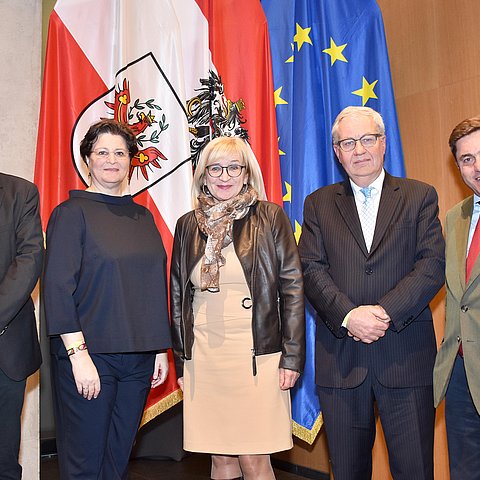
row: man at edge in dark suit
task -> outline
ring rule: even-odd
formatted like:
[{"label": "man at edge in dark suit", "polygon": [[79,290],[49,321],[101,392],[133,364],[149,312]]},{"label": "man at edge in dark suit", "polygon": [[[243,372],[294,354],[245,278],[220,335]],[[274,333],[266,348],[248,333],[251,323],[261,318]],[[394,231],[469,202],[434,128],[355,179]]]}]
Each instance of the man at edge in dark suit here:
[{"label": "man at edge in dark suit", "polygon": [[438,215],[437,193],[433,187],[418,181],[390,176],[383,168],[386,147],[385,128],[381,115],[368,107],[347,107],[338,116],[332,128],[333,148],[348,177],[346,181],[319,189],[308,196],[304,206],[304,221],[299,246],[304,274],[306,296],[318,314],[316,346],[316,379],[335,480],[364,480],[372,478],[372,452],[375,436],[375,403],[381,419],[389,454],[390,469],[394,480],[432,480],[434,421],[432,374],[436,351],[435,335],[429,303],[444,283],[444,241]]},{"label": "man at edge in dark suit", "polygon": [[23,405],[26,382],[26,378],[37,370],[41,363],[41,356],[37,333],[33,302],[30,297],[41,271],[43,259],[43,237],[39,212],[39,197],[37,187],[24,179],[0,173],[0,480],[17,480],[22,478],[22,469],[18,462],[20,439],[20,418]]}]

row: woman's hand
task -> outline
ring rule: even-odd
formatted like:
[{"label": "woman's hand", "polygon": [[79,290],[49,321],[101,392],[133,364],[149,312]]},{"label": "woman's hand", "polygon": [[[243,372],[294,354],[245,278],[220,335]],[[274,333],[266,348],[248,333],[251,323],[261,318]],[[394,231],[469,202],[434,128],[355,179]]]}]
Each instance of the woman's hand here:
[{"label": "woman's hand", "polygon": [[177,383],[182,392],[183,392],[184,388],[184,381],[183,377],[179,377],[177,380]]},{"label": "woman's hand", "polygon": [[283,390],[292,389],[300,375],[298,372],[292,370],[281,368],[279,368],[279,373],[280,389]]},{"label": "woman's hand", "polygon": [[168,352],[158,353],[155,358],[155,362],[152,381],[151,383],[151,387],[154,388],[164,383],[167,377],[169,369],[168,358]]},{"label": "woman's hand", "polygon": [[87,351],[78,351],[69,357],[72,366],[72,370],[78,393],[82,395],[86,400],[97,399],[101,389],[100,379],[96,367]]}]

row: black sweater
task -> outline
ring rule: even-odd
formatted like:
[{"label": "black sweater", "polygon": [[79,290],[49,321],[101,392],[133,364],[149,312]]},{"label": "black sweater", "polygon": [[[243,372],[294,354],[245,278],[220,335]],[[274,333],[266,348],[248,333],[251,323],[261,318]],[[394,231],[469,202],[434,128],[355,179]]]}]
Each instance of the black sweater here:
[{"label": "black sweater", "polygon": [[162,241],[149,210],[133,202],[131,196],[118,197],[83,191],[71,191],[69,199],[58,206],[53,212],[47,227],[47,252],[43,286],[48,336],[53,336],[82,330],[90,352],[95,353],[141,352],[164,349],[171,346],[168,317],[166,277],[166,255]]}]

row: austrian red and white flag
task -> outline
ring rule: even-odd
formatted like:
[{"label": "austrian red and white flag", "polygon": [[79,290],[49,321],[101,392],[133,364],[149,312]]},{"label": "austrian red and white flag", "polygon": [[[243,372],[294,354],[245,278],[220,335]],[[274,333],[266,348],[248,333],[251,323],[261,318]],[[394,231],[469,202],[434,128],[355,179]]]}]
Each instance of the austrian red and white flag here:
[{"label": "austrian red and white flag", "polygon": [[[45,226],[54,207],[68,198],[69,190],[86,188],[89,174],[79,155],[79,143],[91,124],[102,118],[114,118],[130,125],[136,135],[140,151],[133,160],[130,172],[130,190],[136,201],[152,210],[168,254],[171,250],[176,219],[191,209],[190,193],[192,174],[202,147],[212,136],[233,135],[247,137],[262,167],[267,194],[271,200],[281,204],[281,187],[271,67],[266,20],[258,0],[92,0],[58,0],[50,17],[34,180],[40,188],[42,221]],[[171,356],[171,372],[165,385],[151,390],[143,420],[143,424],[181,400]],[[239,21],[249,11],[247,22]],[[144,288],[157,288],[154,284]]]}]

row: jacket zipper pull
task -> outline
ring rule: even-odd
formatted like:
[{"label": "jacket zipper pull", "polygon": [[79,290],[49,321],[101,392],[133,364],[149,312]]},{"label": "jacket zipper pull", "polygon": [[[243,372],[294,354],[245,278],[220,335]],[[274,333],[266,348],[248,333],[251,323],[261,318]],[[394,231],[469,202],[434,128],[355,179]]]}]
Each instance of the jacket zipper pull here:
[{"label": "jacket zipper pull", "polygon": [[257,374],[257,367],[256,362],[255,349],[253,348],[251,349],[252,353],[252,364],[253,376],[256,376]]}]

